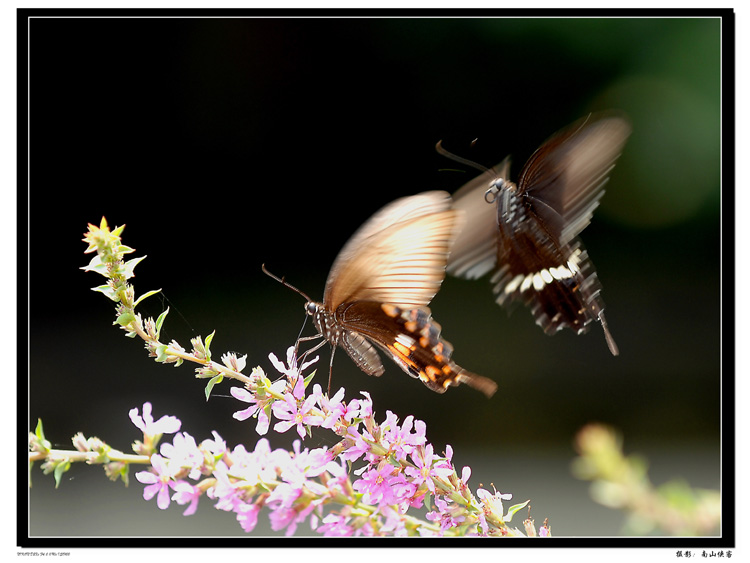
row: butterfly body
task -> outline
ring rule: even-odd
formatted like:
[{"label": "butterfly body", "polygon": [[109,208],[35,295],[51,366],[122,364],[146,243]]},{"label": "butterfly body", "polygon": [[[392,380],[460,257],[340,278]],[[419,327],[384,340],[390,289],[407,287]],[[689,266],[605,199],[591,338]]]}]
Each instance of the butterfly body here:
[{"label": "butterfly body", "polygon": [[440,393],[445,392],[449,386],[471,381],[484,381],[480,388],[483,392],[494,391],[494,383],[466,371],[451,360],[453,346],[440,336],[441,328],[426,308],[402,309],[396,305],[371,301],[341,304],[332,314],[320,303],[307,304],[316,329],[331,346],[343,348],[359,368],[369,375],[380,376],[385,372],[375,347],[381,349],[407,374],[422,381],[428,388]]},{"label": "butterfly body", "polygon": [[603,316],[603,304],[599,298],[601,288],[591,270],[587,255],[578,243],[567,245],[559,245],[554,236],[543,228],[543,224],[534,215],[533,209],[511,182],[497,181],[489,191],[497,197],[498,231],[498,263],[502,265],[492,277],[497,302],[504,306],[519,300],[530,307],[538,325],[549,335],[567,327],[579,334],[587,332],[589,323]]},{"label": "butterfly body", "polygon": [[327,341],[332,348],[329,372],[329,389],[334,353],[337,347],[342,348],[360,369],[369,375],[379,376],[385,371],[376,349],[382,350],[406,373],[421,380],[431,390],[443,393],[448,387],[465,383],[490,396],[496,391],[496,384],[487,378],[466,371],[451,360],[452,346],[440,337],[441,327],[432,319],[428,306],[443,281],[449,253],[460,226],[462,213],[452,208],[452,200],[446,192],[433,191],[398,199],[385,207],[364,224],[350,239],[336,258],[329,274],[322,303],[308,300],[305,307],[317,331],[315,336],[301,338],[298,342],[322,338],[322,342],[305,353],[309,354]]},{"label": "butterfly body", "polygon": [[[577,236],[588,225],[603,193],[603,187],[630,132],[630,124],[621,116],[605,114],[582,119],[550,138],[531,157],[522,170],[517,183],[509,181],[510,162],[507,158],[494,170],[489,170],[457,192],[455,207],[466,211],[469,228],[459,235],[447,267],[448,273],[473,280],[495,269],[491,280],[497,303],[505,307],[520,301],[529,307],[538,325],[549,335],[567,327],[579,334],[586,332],[593,320],[601,324],[612,355],[620,353],[606,323],[600,285],[593,264]],[[495,205],[494,213],[488,210],[487,202]]]}]

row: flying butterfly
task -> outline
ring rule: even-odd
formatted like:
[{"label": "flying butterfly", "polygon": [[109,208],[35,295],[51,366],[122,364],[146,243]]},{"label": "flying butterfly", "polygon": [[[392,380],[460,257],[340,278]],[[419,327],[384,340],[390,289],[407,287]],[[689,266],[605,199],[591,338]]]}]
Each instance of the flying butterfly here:
[{"label": "flying butterfly", "polygon": [[449,387],[465,383],[490,397],[498,386],[490,379],[469,372],[451,361],[453,347],[440,336],[441,326],[432,319],[428,305],[438,290],[444,278],[447,259],[460,226],[462,213],[452,208],[452,201],[448,192],[430,191],[396,200],[383,208],[367,221],[351,238],[337,256],[327,279],[322,303],[314,301],[300,291],[263,268],[264,272],[302,295],[306,300],[305,309],[317,330],[317,335],[299,338],[297,343],[322,338],[321,342],[304,354],[309,354],[328,342],[332,348],[329,369],[329,393],[334,355],[337,346],[343,348],[358,367],[368,375],[380,376],[385,370],[375,347],[380,348],[406,373],[421,380],[431,390],[442,393]]},{"label": "flying butterfly", "polygon": [[474,280],[495,269],[491,281],[497,302],[504,307],[520,301],[530,307],[538,325],[549,335],[567,327],[579,334],[587,332],[592,321],[600,321],[611,354],[618,355],[619,351],[606,322],[600,284],[593,265],[578,236],[589,223],[603,193],[603,188],[632,129],[628,120],[619,114],[607,113],[586,116],[552,136],[532,155],[521,171],[517,184],[509,181],[509,157],[490,170],[449,153],[438,144],[438,151],[456,160],[483,169],[484,173],[458,190],[454,196],[454,207],[466,213],[466,225],[457,237],[447,265],[447,273],[458,277]]}]

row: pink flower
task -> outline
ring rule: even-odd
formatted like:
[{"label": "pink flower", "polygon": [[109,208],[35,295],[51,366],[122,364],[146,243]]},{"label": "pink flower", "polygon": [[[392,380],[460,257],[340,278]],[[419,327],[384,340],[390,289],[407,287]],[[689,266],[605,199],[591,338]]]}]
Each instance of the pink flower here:
[{"label": "pink flower", "polygon": [[408,535],[403,516],[398,512],[389,507],[384,507],[383,512],[386,517],[386,521],[380,529],[381,532],[389,534],[395,537],[403,537]]},{"label": "pink flower", "polygon": [[[281,433],[285,432],[295,424],[300,438],[304,439],[305,435],[305,425],[309,425],[316,426],[320,425],[321,417],[311,413],[316,399],[314,395],[309,396],[299,405],[299,401],[295,399],[293,395],[287,394],[284,399],[274,402],[271,408],[273,413],[280,421],[274,425],[274,430]],[[300,377],[298,383],[302,381]]]},{"label": "pink flower", "polygon": [[394,475],[395,468],[387,463],[383,463],[381,467],[367,470],[360,479],[353,483],[353,489],[363,494],[363,501],[369,504],[377,504],[386,505],[393,504],[395,498],[393,486],[400,481],[398,476]]},{"label": "pink flower", "polygon": [[236,508],[237,519],[244,531],[249,532],[253,531],[257,523],[258,516],[261,507],[256,504],[242,504]]},{"label": "pink flower", "polygon": [[[461,508],[457,505],[453,503],[449,503],[443,498],[439,497],[435,497],[434,501],[436,510],[427,513],[426,518],[431,521],[440,523],[440,527],[441,535],[448,529],[457,527],[465,521],[465,517],[461,513]],[[486,522],[484,519],[484,514],[479,515],[480,520],[483,524],[486,531]]]},{"label": "pink flower", "polygon": [[325,448],[318,448],[311,450],[305,449],[300,452],[300,442],[296,439],[293,445],[295,454],[286,467],[281,470],[281,478],[290,483],[305,479],[308,477],[317,477],[328,469],[328,464],[333,461],[333,454]]},{"label": "pink flower", "polygon": [[353,444],[348,447],[341,455],[341,458],[346,461],[354,461],[370,451],[370,446],[365,440],[365,439],[373,441],[373,437],[365,431],[363,431],[364,436],[357,432],[356,428],[350,427],[347,432],[347,438],[353,441]]},{"label": "pink flower", "polygon": [[230,479],[228,473],[229,469],[223,461],[217,463],[213,473],[216,480],[216,484],[206,492],[209,498],[217,500],[215,507],[220,510],[227,511],[236,512],[239,506],[246,503],[242,498],[242,492]]},{"label": "pink flower", "polygon": [[143,418],[138,413],[138,408],[134,408],[130,410],[129,415],[132,422],[143,432],[145,436],[155,436],[165,434],[172,434],[180,430],[181,425],[181,421],[175,417],[171,416],[163,416],[156,422],[151,415],[152,407],[151,403],[147,402],[143,406]]},{"label": "pink flower", "polygon": [[201,442],[201,446],[204,448],[214,456],[219,456],[227,451],[226,443],[216,431],[212,431],[214,439],[206,439]]},{"label": "pink flower", "polygon": [[417,485],[425,483],[432,494],[435,494],[435,486],[432,478],[446,478],[452,474],[453,470],[448,466],[433,463],[434,457],[432,444],[428,444],[423,448],[421,447],[411,454],[411,458],[416,467],[408,467],[404,470],[406,474],[412,478],[413,482]]},{"label": "pink flower", "polygon": [[190,504],[182,514],[186,516],[194,514],[196,512],[199,499],[201,495],[201,491],[196,487],[185,481],[178,481],[174,486],[175,493],[172,495],[172,499],[180,505]]},{"label": "pink flower", "polygon": [[322,388],[319,384],[315,384],[313,388],[313,394],[316,398],[316,401],[325,415],[324,421],[319,425],[324,428],[333,429],[345,411],[345,405],[341,403],[345,392],[344,388],[340,388],[338,392],[330,399],[322,392]]},{"label": "pink flower", "polygon": [[346,537],[354,535],[354,530],[348,523],[350,517],[335,513],[331,513],[323,518],[322,525],[316,528],[316,531],[324,534],[324,536],[329,536]]},{"label": "pink flower", "polygon": [[281,483],[273,490],[266,500],[266,506],[272,510],[269,516],[272,529],[276,531],[286,528],[286,535],[289,536],[294,534],[299,523],[304,521],[307,517],[322,500],[321,498],[318,503],[307,500],[307,504],[296,503],[302,494],[303,484],[301,483],[295,484]]},{"label": "pink flower", "polygon": [[199,450],[194,438],[188,434],[183,432],[174,435],[173,444],[165,443],[161,445],[160,450],[162,456],[169,459],[170,466],[176,468],[186,468],[190,470],[190,478],[197,479],[200,477],[200,468],[203,463],[204,459],[203,453]]},{"label": "pink flower", "polygon": [[[426,427],[425,422],[418,420],[414,423],[414,417],[410,414],[405,420],[400,428],[397,423],[397,416],[390,411],[387,411],[386,420],[382,426],[388,428],[384,435],[384,440],[390,443],[389,449],[395,456],[397,460],[404,460],[406,456],[414,451],[415,447],[424,444],[426,441],[425,433]],[[415,433],[411,434],[412,426],[416,429]]]},{"label": "pink flower", "polygon": [[146,485],[143,495],[145,500],[149,500],[157,495],[157,505],[161,510],[167,509],[170,503],[169,488],[175,488],[175,482],[168,466],[164,459],[157,454],[153,454],[150,459],[152,467],[150,471],[144,471],[136,473],[135,477],[140,482]]},{"label": "pink flower", "polygon": [[257,397],[245,389],[240,387],[233,387],[229,389],[233,397],[241,401],[252,404],[248,408],[234,413],[233,416],[236,420],[243,421],[257,414],[257,421],[256,432],[261,436],[266,434],[270,425],[270,421],[266,412],[265,407],[267,401],[258,401]]},{"label": "pink flower", "polygon": [[483,511],[480,515],[480,520],[485,531],[487,530],[486,519],[483,517],[487,514],[493,514],[502,519],[504,515],[502,501],[505,500],[509,500],[512,498],[512,494],[503,494],[496,491],[494,495],[485,489],[479,488],[476,495],[481,501]]},{"label": "pink flower", "polygon": [[314,357],[311,361],[304,362],[298,369],[294,346],[287,348],[287,361],[288,367],[278,360],[276,356],[272,353],[269,354],[269,358],[274,367],[282,374],[286,375],[290,381],[297,379],[303,370],[314,363],[318,361],[318,356]]},{"label": "pink flower", "polygon": [[372,405],[372,400],[369,394],[364,391],[359,392],[366,398],[361,401],[359,406],[360,410],[359,417],[364,419],[373,416]]}]

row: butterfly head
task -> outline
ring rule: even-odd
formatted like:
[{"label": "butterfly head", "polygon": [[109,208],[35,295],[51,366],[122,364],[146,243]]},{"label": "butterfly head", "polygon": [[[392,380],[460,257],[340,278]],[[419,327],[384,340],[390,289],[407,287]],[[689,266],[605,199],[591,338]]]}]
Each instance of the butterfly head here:
[{"label": "butterfly head", "polygon": [[338,341],[343,331],[338,326],[332,315],[328,313],[323,303],[308,301],[305,305],[305,311],[308,316],[312,317],[313,324],[320,334],[335,345]]},{"label": "butterfly head", "polygon": [[492,204],[496,201],[499,193],[503,190],[509,190],[512,192],[516,192],[516,186],[514,183],[500,177],[493,179],[484,195],[484,198],[487,203]]}]

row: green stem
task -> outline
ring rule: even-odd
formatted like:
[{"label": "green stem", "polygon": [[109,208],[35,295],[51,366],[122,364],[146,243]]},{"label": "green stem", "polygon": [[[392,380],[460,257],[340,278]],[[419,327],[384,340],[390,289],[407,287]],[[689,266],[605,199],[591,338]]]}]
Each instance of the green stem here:
[{"label": "green stem", "polygon": [[106,462],[101,459],[101,454],[97,452],[82,452],[75,450],[65,450],[51,449],[45,452],[29,452],[29,461],[42,461],[49,458],[60,459],[66,459],[72,462],[85,462],[90,464],[116,462],[121,462],[131,464],[150,464],[150,457],[144,455],[126,454],[118,450],[110,450],[106,455]]}]

